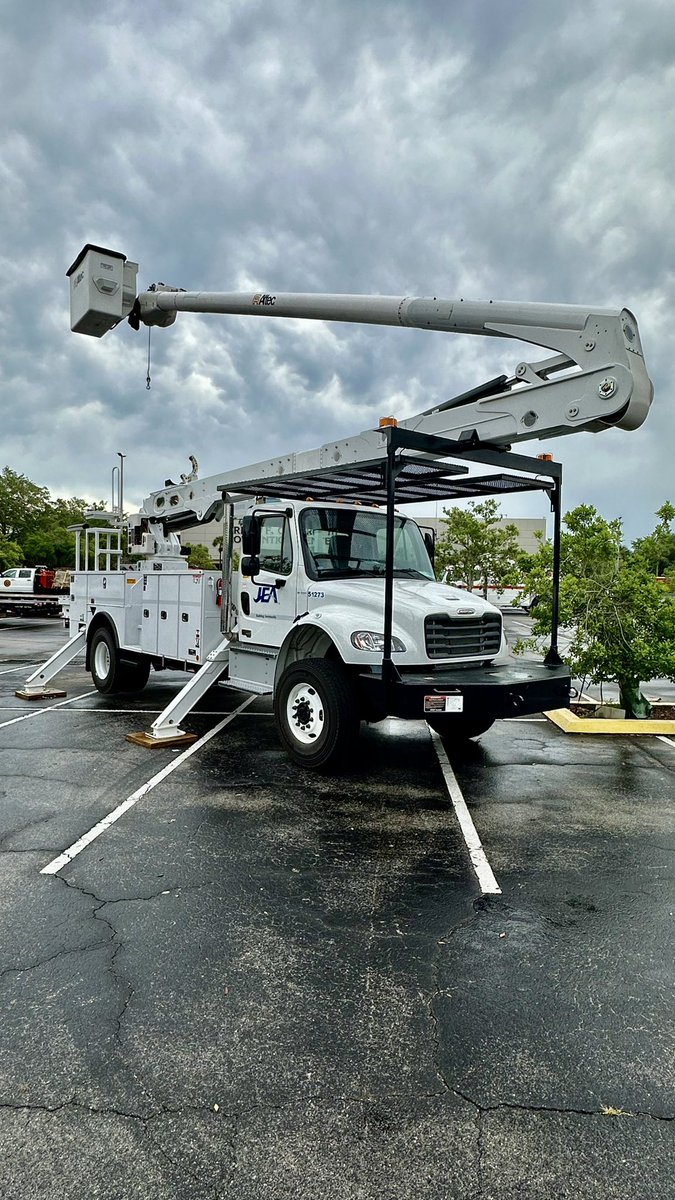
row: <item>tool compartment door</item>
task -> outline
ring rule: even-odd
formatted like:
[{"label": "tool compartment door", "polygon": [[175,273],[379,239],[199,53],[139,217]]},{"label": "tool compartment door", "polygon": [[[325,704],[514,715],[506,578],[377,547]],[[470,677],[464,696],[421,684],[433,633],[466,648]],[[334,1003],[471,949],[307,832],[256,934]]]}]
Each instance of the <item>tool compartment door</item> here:
[{"label": "tool compartment door", "polygon": [[176,659],[178,655],[178,615],[179,577],[176,573],[162,572],[148,573],[143,577],[141,629],[140,634],[141,648],[143,652],[155,656]]},{"label": "tool compartment door", "polygon": [[219,610],[217,605],[216,574],[190,571],[180,578],[179,587],[177,626],[178,645],[177,649],[178,657],[188,663],[201,664],[212,646],[204,650],[205,638],[205,612],[213,609],[214,619],[219,629]]}]

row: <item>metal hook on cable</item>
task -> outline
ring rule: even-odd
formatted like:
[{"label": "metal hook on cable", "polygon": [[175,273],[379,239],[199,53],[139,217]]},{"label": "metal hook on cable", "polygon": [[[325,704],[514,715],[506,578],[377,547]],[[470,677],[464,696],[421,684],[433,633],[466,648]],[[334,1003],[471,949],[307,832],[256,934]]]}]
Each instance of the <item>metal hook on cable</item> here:
[{"label": "metal hook on cable", "polygon": [[151,390],[150,362],[151,352],[151,327],[148,327],[148,342],[147,365],[146,386],[146,390]]}]

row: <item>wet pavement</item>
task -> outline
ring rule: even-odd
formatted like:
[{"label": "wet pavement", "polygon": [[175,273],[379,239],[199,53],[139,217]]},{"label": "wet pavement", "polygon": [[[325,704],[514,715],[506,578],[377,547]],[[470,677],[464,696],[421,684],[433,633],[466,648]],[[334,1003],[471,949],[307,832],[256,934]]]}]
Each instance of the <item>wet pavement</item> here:
[{"label": "wet pavement", "polygon": [[[568,738],[546,720],[501,723],[450,759],[502,893],[482,896],[426,725],[390,722],[365,730],[351,775],[337,779],[312,776],[289,764],[276,739],[268,701],[214,689],[188,723],[201,737],[231,713],[233,720],[189,757],[167,748],[149,751],[124,741],[124,734],[146,728],[182,680],[175,674],[155,675],[139,697],[103,698],[93,688],[80,660],[62,672],[68,702],[22,703],[13,690],[65,637],[57,621],[0,622],[0,1008],[0,1197],[117,1200],[343,1198],[666,1200],[675,1194],[675,1030],[673,996],[675,738]],[[55,875],[40,872],[95,824],[135,794],[135,804]],[[143,792],[164,768],[176,768]]]}]

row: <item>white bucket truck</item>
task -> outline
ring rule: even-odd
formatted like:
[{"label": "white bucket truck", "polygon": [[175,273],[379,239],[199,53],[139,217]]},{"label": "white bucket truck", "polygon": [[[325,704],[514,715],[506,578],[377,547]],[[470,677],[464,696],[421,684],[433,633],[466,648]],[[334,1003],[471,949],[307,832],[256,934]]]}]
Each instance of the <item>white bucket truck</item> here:
[{"label": "white bucket truck", "polygon": [[[136,266],[117,253],[88,245],[70,269],[72,328],[99,336],[128,314],[131,325],[170,325],[181,310],[374,323],[512,338],[550,348],[555,353],[402,422],[386,417],[376,430],[200,480],[195,472],[151,494],[128,522],[128,550],[138,561],[133,570],[118,569],[123,531],[121,514],[108,531],[82,529],[85,564],[95,558],[97,570],[75,568],[71,593],[71,639],[17,694],[41,697],[53,676],[81,650],[101,692],[134,692],[145,686],[151,668],[185,668],[191,677],[147,732],[128,736],[145,745],[167,745],[192,738],[180,724],[212,684],[272,697],[280,738],[293,760],[314,769],[338,769],[351,754],[361,720],[424,719],[448,742],[484,733],[496,719],[568,705],[571,679],[557,649],[557,589],[560,543],[561,467],[547,455],[532,459],[511,451],[517,441],[612,428],[635,429],[646,419],[653,395],[632,313],[572,306],[331,295],[190,293],[158,284],[133,299]],[[555,588],[551,644],[543,663],[515,662],[506,655],[501,611],[481,598],[435,580],[431,539],[399,510],[407,504],[539,489],[546,493],[554,514]],[[223,516],[223,572],[192,571],[181,554],[180,530]],[[231,570],[234,517],[241,520],[243,553],[238,571]],[[470,474],[477,462],[491,468],[487,475]]]}]

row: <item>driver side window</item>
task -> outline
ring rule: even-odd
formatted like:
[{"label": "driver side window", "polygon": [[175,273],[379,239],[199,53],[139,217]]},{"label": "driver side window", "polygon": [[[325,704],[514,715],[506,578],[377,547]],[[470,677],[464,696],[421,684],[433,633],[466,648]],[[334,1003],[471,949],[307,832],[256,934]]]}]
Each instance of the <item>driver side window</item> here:
[{"label": "driver side window", "polygon": [[266,571],[280,575],[288,575],[292,572],[293,559],[290,523],[287,517],[281,514],[271,514],[262,518],[260,524],[260,551],[259,555],[260,569]]}]

